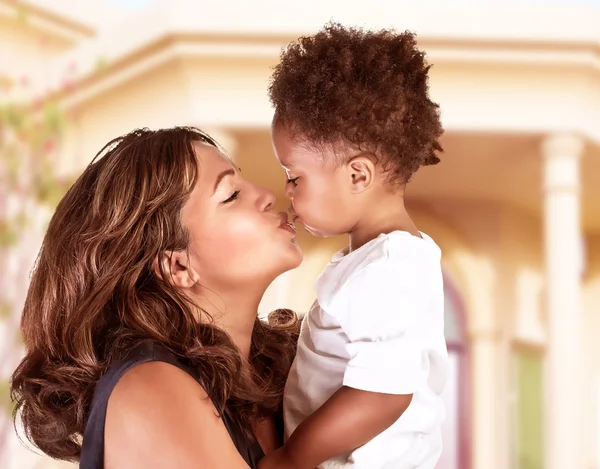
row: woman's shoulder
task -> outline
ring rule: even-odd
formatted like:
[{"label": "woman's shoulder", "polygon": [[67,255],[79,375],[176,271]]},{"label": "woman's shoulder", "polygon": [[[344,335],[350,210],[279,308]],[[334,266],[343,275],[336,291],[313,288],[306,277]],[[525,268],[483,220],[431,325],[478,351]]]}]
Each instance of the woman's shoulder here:
[{"label": "woman's shoulder", "polygon": [[207,395],[205,390],[200,384],[196,376],[173,355],[159,347],[152,346],[152,353],[148,360],[128,360],[129,364],[134,364],[126,369],[112,390],[111,402],[118,402],[121,396],[128,396],[126,400],[132,400],[132,396],[139,393],[139,397],[142,401],[159,398],[174,392],[188,391],[192,389],[203,396]]},{"label": "woman's shoulder", "polygon": [[124,462],[126,467],[190,467],[192,460],[195,464],[204,463],[213,468],[212,459],[223,453],[233,460],[235,467],[243,463],[215,407],[204,389],[191,375],[180,368],[164,361],[151,361],[139,365],[127,372],[115,387],[108,404],[105,427],[105,460],[108,467],[122,467]]},{"label": "woman's shoulder", "polygon": [[[104,384],[101,394],[110,393],[105,400],[95,395],[95,407],[91,410],[99,413],[97,432],[87,427],[83,443],[85,450],[87,437],[88,454],[84,460],[103,459],[105,466],[80,465],[84,468],[93,467],[192,467],[200,462],[211,467],[226,467],[211,459],[222,452],[233,468],[246,467],[212,401],[198,381],[174,355],[160,346],[148,342],[133,349],[109,370],[103,378],[109,380],[111,384]],[[91,453],[97,456],[90,458]],[[96,425],[90,420],[92,427]]]},{"label": "woman's shoulder", "polygon": [[162,346],[151,341],[147,341],[134,346],[113,363],[102,377],[96,387],[92,405],[92,409],[97,406],[106,408],[110,402],[110,407],[119,407],[124,403],[126,408],[123,412],[134,412],[141,406],[159,406],[173,398],[178,397],[174,393],[188,395],[191,390],[194,397],[206,397],[207,393],[200,383],[197,374],[180,359]]},{"label": "woman's shoulder", "polygon": [[[127,371],[115,386],[109,399],[107,411],[107,434],[110,421],[115,420],[120,423],[115,428],[117,434],[121,429],[143,423],[150,424],[164,413],[172,416],[200,406],[211,410],[210,414],[217,413],[205,390],[196,379],[176,363],[164,360],[153,360],[141,363]],[[116,419],[111,419],[111,414],[115,415]]]},{"label": "woman's shoulder", "polygon": [[[160,345],[150,341],[145,341],[132,347],[111,363],[96,385],[94,395],[92,402],[92,408],[98,405],[102,406],[108,399],[118,385],[122,385],[121,383],[125,376],[128,376],[135,371],[134,376],[140,375],[140,367],[144,370],[148,368],[170,368],[179,369],[188,374],[193,374],[185,365],[170,352]],[[127,381],[131,381],[130,377]]]},{"label": "woman's shoulder", "polygon": [[[115,409],[120,413],[126,414],[138,412],[139,406],[154,406],[153,401],[161,400],[157,397],[163,392],[159,379],[175,385],[182,381],[186,383],[193,382],[200,393],[204,391],[184,369],[183,365],[176,359],[174,355],[155,343],[148,341],[135,345],[111,363],[96,385],[87,417],[81,452],[81,468],[91,468],[102,467],[104,456],[105,430],[108,415]],[[135,401],[131,404],[133,397]]]}]

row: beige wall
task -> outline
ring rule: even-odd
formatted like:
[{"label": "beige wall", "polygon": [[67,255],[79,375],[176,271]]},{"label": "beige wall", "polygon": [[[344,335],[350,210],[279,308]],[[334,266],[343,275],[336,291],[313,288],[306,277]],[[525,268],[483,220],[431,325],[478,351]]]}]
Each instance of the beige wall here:
[{"label": "beige wall", "polygon": [[71,47],[73,43],[67,39],[48,32],[41,31],[29,25],[23,20],[15,19],[16,13],[8,17],[0,14],[0,77],[11,75],[20,80],[21,77],[28,77],[29,82],[33,82],[39,75],[43,65]]},{"label": "beige wall", "polygon": [[108,96],[101,95],[86,103],[85,108],[74,108],[67,113],[69,119],[58,171],[63,174],[78,174],[88,164],[99,150],[110,140],[139,127],[162,128],[184,123],[190,95],[181,87],[182,73],[181,65],[176,62],[167,64],[149,75],[119,86],[112,90]]}]

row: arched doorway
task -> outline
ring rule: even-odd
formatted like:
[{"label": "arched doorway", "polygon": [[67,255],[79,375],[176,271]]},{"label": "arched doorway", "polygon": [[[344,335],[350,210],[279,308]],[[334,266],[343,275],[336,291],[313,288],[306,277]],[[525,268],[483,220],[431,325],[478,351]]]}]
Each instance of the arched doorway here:
[{"label": "arched doorway", "polygon": [[469,393],[470,385],[469,346],[467,334],[466,316],[462,300],[458,291],[446,275],[444,276],[445,308],[445,334],[448,350],[450,369],[449,378],[443,396],[446,406],[447,416],[443,429],[443,437],[444,447],[441,459],[435,469],[470,469],[470,404]]}]

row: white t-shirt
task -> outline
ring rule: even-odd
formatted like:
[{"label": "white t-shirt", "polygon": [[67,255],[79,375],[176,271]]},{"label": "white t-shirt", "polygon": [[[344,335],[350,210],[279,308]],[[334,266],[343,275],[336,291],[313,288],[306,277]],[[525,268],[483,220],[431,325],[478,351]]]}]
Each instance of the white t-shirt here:
[{"label": "white t-shirt", "polygon": [[343,386],[374,392],[393,394],[413,394],[412,402],[400,418],[389,428],[369,442],[350,453],[323,463],[319,468],[390,469],[433,469],[442,453],[441,426],[445,418],[445,409],[440,395],[447,380],[448,360],[444,332],[444,303],[440,248],[424,233],[421,238],[399,231],[388,234],[383,234],[348,255],[343,251],[336,254],[316,281],[317,299],[302,322],[297,353],[291,369],[284,393],[284,412],[286,440],[298,425],[314,412],[333,394]]}]

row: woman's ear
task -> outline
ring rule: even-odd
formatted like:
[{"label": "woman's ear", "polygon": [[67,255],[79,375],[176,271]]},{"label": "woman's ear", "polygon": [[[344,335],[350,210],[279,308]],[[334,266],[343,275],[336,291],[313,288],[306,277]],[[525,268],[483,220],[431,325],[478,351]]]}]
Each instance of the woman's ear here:
[{"label": "woman's ear", "polygon": [[[155,259],[153,265],[153,269],[156,275],[163,280],[169,280],[171,283],[180,288],[191,288],[197,283],[199,279],[197,274],[190,265],[188,253],[184,251],[167,251],[158,255]],[[167,279],[164,278],[166,275]]]}]

